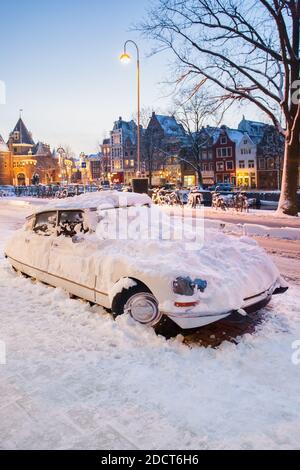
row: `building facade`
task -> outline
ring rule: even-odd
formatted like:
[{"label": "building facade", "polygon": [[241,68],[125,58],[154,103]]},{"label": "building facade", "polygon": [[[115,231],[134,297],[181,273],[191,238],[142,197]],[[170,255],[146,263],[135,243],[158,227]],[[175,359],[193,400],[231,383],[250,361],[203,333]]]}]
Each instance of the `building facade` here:
[{"label": "building facade", "polygon": [[1,135],[0,136],[0,185],[10,185],[12,182],[12,156],[11,152],[6,144],[3,139]]},{"label": "building facade", "polygon": [[183,126],[177,122],[174,116],[160,115],[153,112],[149,122],[147,128],[143,134],[142,153],[142,157],[145,170],[145,174],[151,181],[152,185],[159,185],[168,182],[176,184],[181,184],[182,180],[182,161],[180,153],[182,148],[187,145],[187,138]]},{"label": "building facade", "polygon": [[110,133],[111,166],[111,181],[114,183],[130,183],[136,172],[137,148],[137,125],[133,120],[129,121],[125,121],[120,117],[115,123],[113,129]]},{"label": "building facade", "polygon": [[59,172],[58,161],[51,152],[49,145],[41,142],[35,143],[31,134],[26,127],[21,116],[9,137],[7,144],[4,143],[3,138],[0,139],[0,184],[27,185],[36,184],[40,183],[45,184],[51,183],[59,180],[58,174]]},{"label": "building facade", "polygon": [[111,172],[111,144],[110,139],[104,139],[101,145],[101,169],[103,181],[108,181],[110,180]]},{"label": "building facade", "polygon": [[258,186],[260,189],[273,190],[277,190],[281,187],[284,152],[284,137],[276,130],[274,126],[266,125],[264,131],[263,136],[257,146],[257,163],[258,167],[257,174]]},{"label": "building facade", "polygon": [[232,132],[225,126],[221,126],[216,132],[215,142],[213,146],[214,154],[216,176],[215,177],[216,183],[229,183],[235,186],[236,182],[236,154],[235,156],[236,148],[235,150],[236,144]]}]

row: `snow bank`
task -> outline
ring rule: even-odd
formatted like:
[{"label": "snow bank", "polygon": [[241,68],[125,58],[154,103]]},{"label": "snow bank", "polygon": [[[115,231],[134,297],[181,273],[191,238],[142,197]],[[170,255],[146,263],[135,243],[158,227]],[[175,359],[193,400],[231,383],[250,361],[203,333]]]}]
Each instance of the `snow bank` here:
[{"label": "snow bank", "polygon": [[239,223],[235,224],[219,220],[205,219],[205,227],[220,230],[225,233],[249,236],[256,236],[276,238],[290,240],[300,240],[300,229],[291,227],[268,227],[263,225],[255,224],[243,223]]},{"label": "snow bank", "polygon": [[261,236],[277,238],[291,240],[300,240],[300,229],[288,227],[283,227],[279,228],[273,227],[267,227],[262,225],[250,224],[243,224],[243,230],[246,235],[251,236],[255,235],[257,236]]}]

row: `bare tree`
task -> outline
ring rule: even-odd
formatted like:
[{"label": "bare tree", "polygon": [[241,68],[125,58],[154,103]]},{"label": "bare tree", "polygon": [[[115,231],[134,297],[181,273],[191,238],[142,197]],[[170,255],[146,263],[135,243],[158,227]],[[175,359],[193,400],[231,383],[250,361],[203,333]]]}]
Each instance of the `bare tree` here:
[{"label": "bare tree", "polygon": [[[153,172],[159,168],[164,162],[165,157],[162,148],[163,144],[161,135],[157,134],[153,129],[149,127],[149,123],[154,109],[148,106],[146,106],[141,108],[140,116],[140,120],[142,128],[141,149],[141,155],[142,161],[149,176],[149,183],[151,187],[152,181]],[[133,114],[132,118],[136,123],[137,119],[137,115]]]},{"label": "bare tree", "polygon": [[300,0],[158,0],[150,12],[148,21],[139,28],[147,35],[157,40],[160,45],[155,52],[167,48],[171,50],[177,60],[178,80],[194,80],[195,87],[199,86],[204,79],[214,84],[220,91],[219,99],[224,102],[241,101],[245,100],[254,104],[267,115],[285,139],[285,150],[281,193],[278,212],[297,216],[297,184],[300,155],[299,146],[300,120],[299,77],[300,67],[299,50]]},{"label": "bare tree", "polygon": [[68,160],[74,160],[75,158],[75,154],[70,145],[68,144],[59,144],[57,148],[62,148],[64,151],[64,158]]},{"label": "bare tree", "polygon": [[[203,183],[202,172],[202,152],[207,150],[212,144],[212,139],[214,131],[220,124],[225,111],[223,105],[215,99],[211,98],[208,93],[202,90],[188,88],[180,92],[174,103],[174,111],[171,113],[183,127],[187,136],[187,143],[182,148],[179,154],[178,159],[192,167],[196,172],[198,179],[198,184],[202,187]],[[209,129],[202,126],[209,120],[212,125]]]},{"label": "bare tree", "polygon": [[[149,106],[145,106],[141,108],[140,113],[140,123],[143,129],[146,129],[149,123],[152,113],[155,110]],[[137,121],[137,113],[133,113],[132,116],[132,121],[133,119],[136,123]]]}]

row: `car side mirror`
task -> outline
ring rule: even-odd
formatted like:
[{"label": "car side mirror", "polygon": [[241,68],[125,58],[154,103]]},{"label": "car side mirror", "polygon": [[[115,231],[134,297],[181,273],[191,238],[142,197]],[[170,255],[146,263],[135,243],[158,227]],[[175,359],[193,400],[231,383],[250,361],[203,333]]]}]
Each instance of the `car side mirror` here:
[{"label": "car side mirror", "polygon": [[74,235],[72,238],[72,242],[75,243],[80,243],[84,241],[84,238],[82,236],[78,235]]}]

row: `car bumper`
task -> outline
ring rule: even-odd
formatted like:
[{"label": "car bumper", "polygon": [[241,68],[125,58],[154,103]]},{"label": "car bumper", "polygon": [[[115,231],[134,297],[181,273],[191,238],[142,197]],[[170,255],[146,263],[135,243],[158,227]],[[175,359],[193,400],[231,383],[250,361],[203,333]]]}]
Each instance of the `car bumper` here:
[{"label": "car bumper", "polygon": [[183,330],[198,328],[223,319],[227,317],[233,313],[238,312],[246,314],[255,312],[266,306],[270,301],[273,294],[280,294],[286,292],[289,286],[281,285],[279,281],[276,281],[270,288],[253,296],[245,298],[240,308],[236,310],[231,310],[225,313],[214,315],[205,315],[194,312],[170,313],[164,313]]}]

